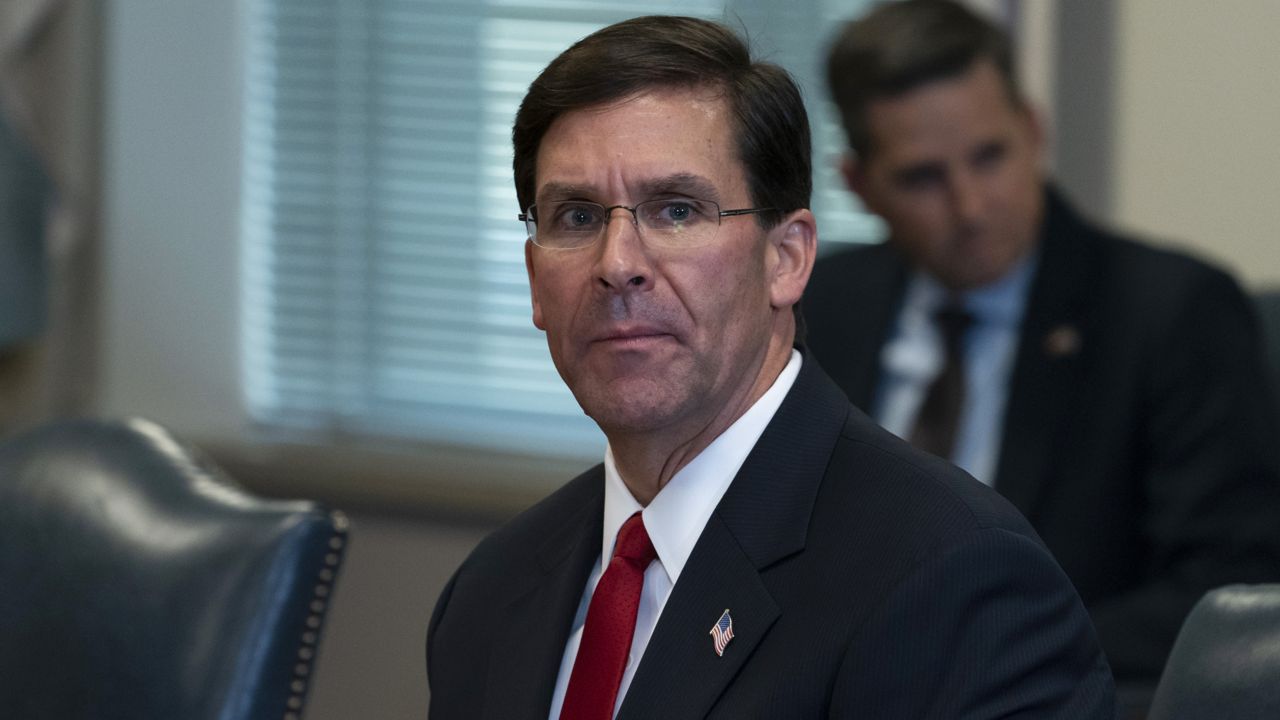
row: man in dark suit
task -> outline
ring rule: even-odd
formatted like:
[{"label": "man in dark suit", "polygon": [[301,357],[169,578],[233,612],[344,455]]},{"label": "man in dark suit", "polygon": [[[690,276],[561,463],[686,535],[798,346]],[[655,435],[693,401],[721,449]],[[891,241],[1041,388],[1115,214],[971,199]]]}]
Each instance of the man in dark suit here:
[{"label": "man in dark suit", "polygon": [[535,324],[545,331],[557,370],[609,440],[605,460],[482,542],[444,589],[429,625],[427,659],[433,720],[769,718],[1112,717],[1115,689],[1082,604],[1050,554],[1007,502],[960,471],[893,438],[852,407],[813,360],[796,347],[795,311],[816,254],[816,224],[809,210],[810,154],[807,117],[797,88],[779,67],[752,61],[743,42],[721,25],[689,18],[649,17],[616,24],[585,38],[554,60],[532,85],[515,120],[515,182],[530,236],[525,248]]},{"label": "man in dark suit", "polygon": [[[1001,31],[956,3],[912,0],[887,4],[847,27],[831,49],[828,79],[853,147],[844,169],[850,186],[891,231],[886,244],[842,251],[819,260],[804,300],[811,351],[854,402],[900,436],[929,439],[939,403],[951,406],[944,445],[932,447],[1002,493],[1028,518],[1081,592],[1118,680],[1153,681],[1159,674],[1183,618],[1205,590],[1232,582],[1275,581],[1280,575],[1280,466],[1277,430],[1250,305],[1231,277],[1196,260],[1117,237],[1082,220],[1043,176],[1041,125],[1018,91],[1007,37]],[[944,322],[933,318],[943,308],[964,314],[967,327],[951,346]],[[962,378],[949,396],[945,376]]]}]

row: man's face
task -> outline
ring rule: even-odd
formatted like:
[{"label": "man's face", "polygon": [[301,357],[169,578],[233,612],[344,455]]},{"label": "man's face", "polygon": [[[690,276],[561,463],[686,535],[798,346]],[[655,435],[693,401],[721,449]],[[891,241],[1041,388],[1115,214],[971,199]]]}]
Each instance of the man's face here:
[{"label": "man's face", "polygon": [[914,263],[954,290],[964,290],[997,281],[1023,257],[1036,241],[1043,206],[1041,157],[1043,141],[1040,127],[1032,112],[1013,104],[992,62],[979,61],[961,77],[931,83],[897,97],[871,102],[867,114],[870,148],[866,158],[847,162],[846,173],[850,186],[861,196],[866,206],[885,220],[891,230],[891,241]]},{"label": "man's face", "polygon": [[[723,218],[713,241],[700,247],[673,249],[646,244],[628,211],[615,208],[601,238],[592,246],[569,250],[552,250],[526,244],[526,260],[532,293],[534,325],[546,332],[553,362],[582,407],[606,432],[699,431],[749,395],[768,345],[773,314],[767,271],[767,235],[751,215]],[[734,152],[728,108],[717,95],[695,90],[648,92],[614,103],[570,112],[557,119],[541,141],[537,159],[536,204],[575,199],[629,207],[653,198],[684,197],[715,201],[722,210],[751,207],[744,171]]]}]

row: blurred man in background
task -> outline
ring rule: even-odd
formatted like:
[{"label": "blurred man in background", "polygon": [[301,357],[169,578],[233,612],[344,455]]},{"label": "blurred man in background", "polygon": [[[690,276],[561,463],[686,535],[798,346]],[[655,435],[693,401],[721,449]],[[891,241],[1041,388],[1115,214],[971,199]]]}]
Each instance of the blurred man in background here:
[{"label": "blurred man in background", "polygon": [[1274,580],[1280,575],[1280,464],[1277,422],[1261,360],[1259,337],[1250,304],[1231,276],[1187,256],[1148,247],[1099,229],[1078,216],[1044,175],[1044,127],[1019,90],[1009,40],[1001,30],[953,1],[911,0],[885,4],[844,29],[829,52],[828,80],[852,147],[843,168],[849,186],[890,228],[887,243],[842,251],[819,261],[804,300],[811,351],[852,400],[897,435],[958,464],[1006,496],[1026,515],[1070,576],[1089,609],[1118,680],[1150,681],[1158,677],[1184,615],[1206,590],[1226,583]]}]

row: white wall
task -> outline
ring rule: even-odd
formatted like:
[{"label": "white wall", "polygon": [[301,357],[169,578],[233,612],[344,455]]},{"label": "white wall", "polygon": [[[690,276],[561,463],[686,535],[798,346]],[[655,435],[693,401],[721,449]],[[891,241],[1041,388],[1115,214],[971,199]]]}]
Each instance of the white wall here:
[{"label": "white wall", "polygon": [[1119,225],[1186,246],[1231,268],[1250,286],[1280,284],[1280,103],[1280,3],[1273,0],[1234,0],[1228,3],[1209,3],[1196,0],[1128,0],[1118,5],[1117,74],[1114,127],[1114,218]]},{"label": "white wall", "polygon": [[99,412],[111,415],[144,415],[176,429],[192,440],[233,438],[243,431],[238,375],[237,288],[238,195],[240,159],[240,69],[238,63],[237,1],[166,0],[128,0],[108,3],[105,19],[103,113],[103,262]]}]

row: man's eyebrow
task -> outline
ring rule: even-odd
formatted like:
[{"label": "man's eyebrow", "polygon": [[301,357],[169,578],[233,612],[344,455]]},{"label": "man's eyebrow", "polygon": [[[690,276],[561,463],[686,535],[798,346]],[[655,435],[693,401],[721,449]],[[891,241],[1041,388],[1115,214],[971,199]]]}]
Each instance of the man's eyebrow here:
[{"label": "man's eyebrow", "polygon": [[585,186],[559,182],[549,182],[538,191],[537,197],[543,201],[555,201],[571,199],[586,199],[594,196],[594,189],[589,186]]},{"label": "man's eyebrow", "polygon": [[[702,176],[691,173],[678,173],[667,176],[642,180],[636,183],[636,201],[659,197],[676,195],[719,202],[719,194],[714,183]],[[600,193],[594,186],[554,181],[542,185],[537,194],[538,199],[543,202],[553,202],[567,200],[595,200]]]},{"label": "man's eyebrow", "polygon": [[892,171],[891,176],[896,182],[902,183],[943,176],[946,171],[944,163],[928,160],[905,165]]},{"label": "man's eyebrow", "polygon": [[638,184],[640,194],[645,198],[649,198],[672,195],[680,195],[703,200],[719,201],[719,194],[714,183],[702,176],[690,173],[681,173],[673,175],[643,181]]}]

